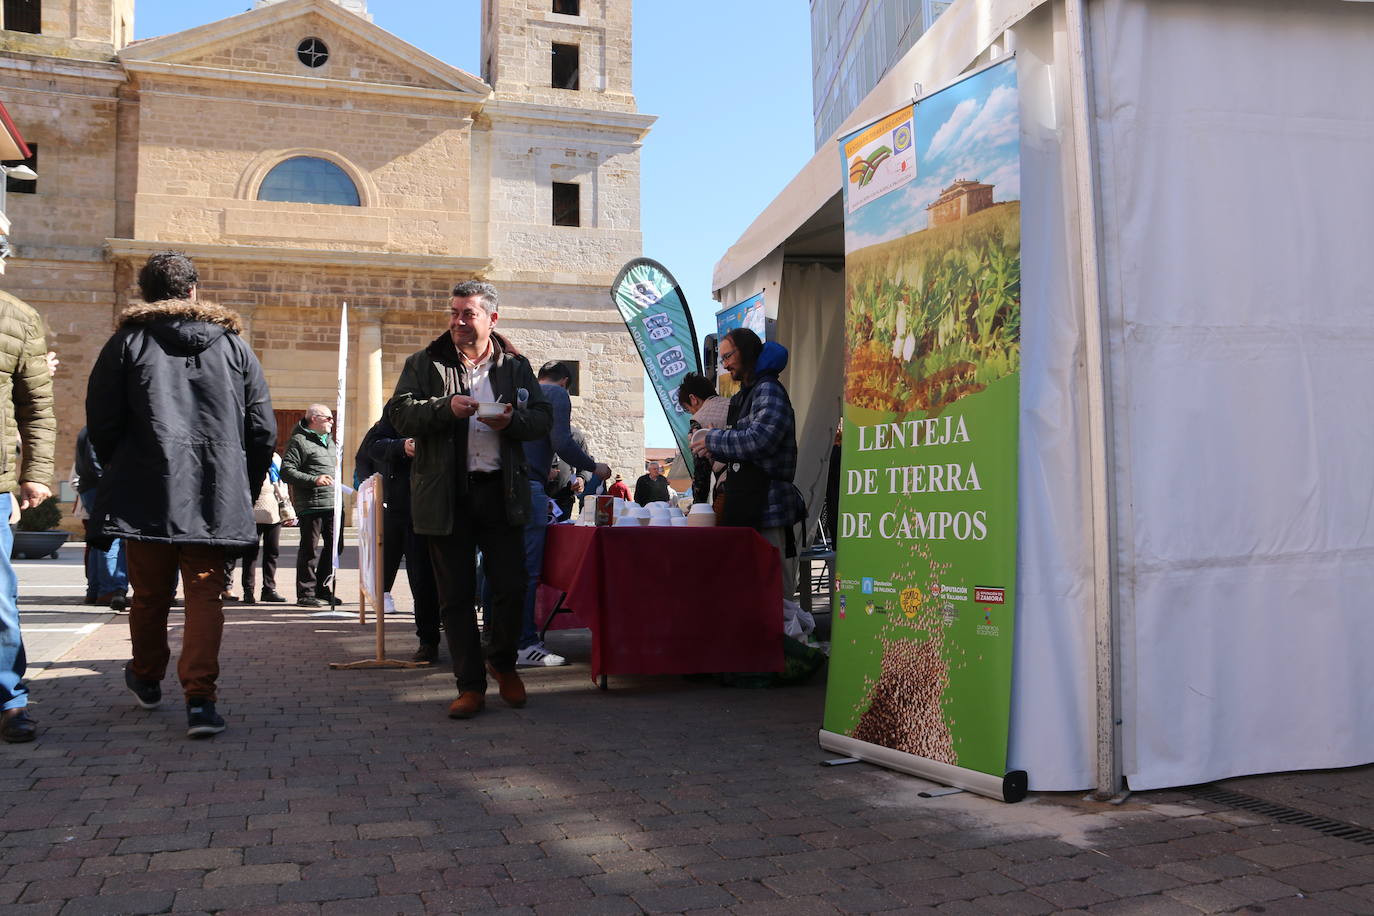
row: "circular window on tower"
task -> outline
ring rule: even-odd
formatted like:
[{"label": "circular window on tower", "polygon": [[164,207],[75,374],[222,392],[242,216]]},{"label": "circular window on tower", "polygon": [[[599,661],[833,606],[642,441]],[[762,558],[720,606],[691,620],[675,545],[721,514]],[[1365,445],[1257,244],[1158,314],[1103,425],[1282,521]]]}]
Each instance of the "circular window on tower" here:
[{"label": "circular window on tower", "polygon": [[302,40],[297,46],[296,53],[299,61],[306,66],[312,68],[318,68],[325,64],[329,57],[329,50],[326,44],[320,39],[316,37],[309,37]]}]

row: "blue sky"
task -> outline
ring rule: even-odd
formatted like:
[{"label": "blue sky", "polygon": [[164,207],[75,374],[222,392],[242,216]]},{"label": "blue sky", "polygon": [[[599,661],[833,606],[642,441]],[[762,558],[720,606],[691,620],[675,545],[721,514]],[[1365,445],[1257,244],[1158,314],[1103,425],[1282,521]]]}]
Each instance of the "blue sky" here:
[{"label": "blue sky", "polygon": [[[656,0],[635,0],[635,90],[640,111],[659,117],[642,150],[642,218],[644,255],[663,262],[682,285],[700,335],[712,329],[718,304],[711,299],[710,280],[714,263],[813,154],[809,20],[809,4],[800,0],[696,0],[688,4]],[[367,6],[376,24],[434,56],[474,74],[478,73],[480,0],[371,0]],[[251,9],[251,0],[137,0],[135,37],[148,38],[203,24]],[[646,392],[646,446],[673,447],[673,437],[652,393]]]},{"label": "blue sky", "polygon": [[872,201],[852,214],[846,223],[846,248],[850,251],[896,238],[927,228],[927,206],[952,182],[962,178],[994,184],[994,201],[1020,200],[1018,109],[1014,66],[998,65],[976,74],[918,103],[915,114],[917,177],[909,184]]}]

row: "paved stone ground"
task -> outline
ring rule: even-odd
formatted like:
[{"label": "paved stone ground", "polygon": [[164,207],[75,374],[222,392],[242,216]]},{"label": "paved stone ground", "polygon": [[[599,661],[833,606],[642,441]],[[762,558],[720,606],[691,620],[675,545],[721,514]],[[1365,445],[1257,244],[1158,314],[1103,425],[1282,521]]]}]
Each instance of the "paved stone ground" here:
[{"label": "paved stone ground", "polygon": [[[1374,913],[1374,849],[1197,800],[1186,792],[1139,793],[1118,807],[1058,794],[1007,806],[966,794],[921,800],[923,781],[864,765],[822,769],[816,740],[824,686],[765,691],[733,690],[667,678],[617,678],[603,695],[589,681],[587,634],[573,630],[550,639],[574,664],[529,674],[530,706],[511,711],[492,692],[487,713],[467,723],[445,718],[454,689],[447,671],[329,671],[326,663],[370,656],[373,632],[352,622],[311,618],[287,605],[231,609],[222,656],[221,707],[231,728],[210,741],[189,742],[175,689],[161,710],[142,711],[123,689],[119,672],[130,651],[122,616],[100,625],[33,678],[33,707],[44,733],[31,745],[0,745],[0,914],[274,913],[279,914],[421,913],[614,914],[699,912],[795,916],[836,912],[1049,913]],[[1367,824],[1374,793],[1374,768],[1234,780],[1228,787]],[[414,636],[398,621],[390,641],[394,655],[409,655]]]}]

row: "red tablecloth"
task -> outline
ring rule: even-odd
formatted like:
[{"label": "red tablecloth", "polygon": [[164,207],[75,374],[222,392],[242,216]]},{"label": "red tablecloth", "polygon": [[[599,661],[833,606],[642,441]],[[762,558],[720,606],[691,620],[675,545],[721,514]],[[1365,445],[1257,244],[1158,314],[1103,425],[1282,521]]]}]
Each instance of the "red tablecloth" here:
[{"label": "red tablecloth", "polygon": [[565,593],[564,603],[593,634],[592,674],[683,674],[712,672],[777,671],[783,668],[782,645],[781,569],[775,548],[749,528],[625,528],[560,525],[548,528],[541,583]]}]

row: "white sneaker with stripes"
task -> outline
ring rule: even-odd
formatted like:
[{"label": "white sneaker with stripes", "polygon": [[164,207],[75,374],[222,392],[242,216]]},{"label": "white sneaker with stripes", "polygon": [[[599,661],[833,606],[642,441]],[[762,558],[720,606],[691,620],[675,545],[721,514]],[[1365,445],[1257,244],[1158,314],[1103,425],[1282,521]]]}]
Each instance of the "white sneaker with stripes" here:
[{"label": "white sneaker with stripes", "polygon": [[541,643],[537,643],[523,649],[518,650],[516,663],[517,667],[554,667],[568,664],[566,658],[550,651]]}]

